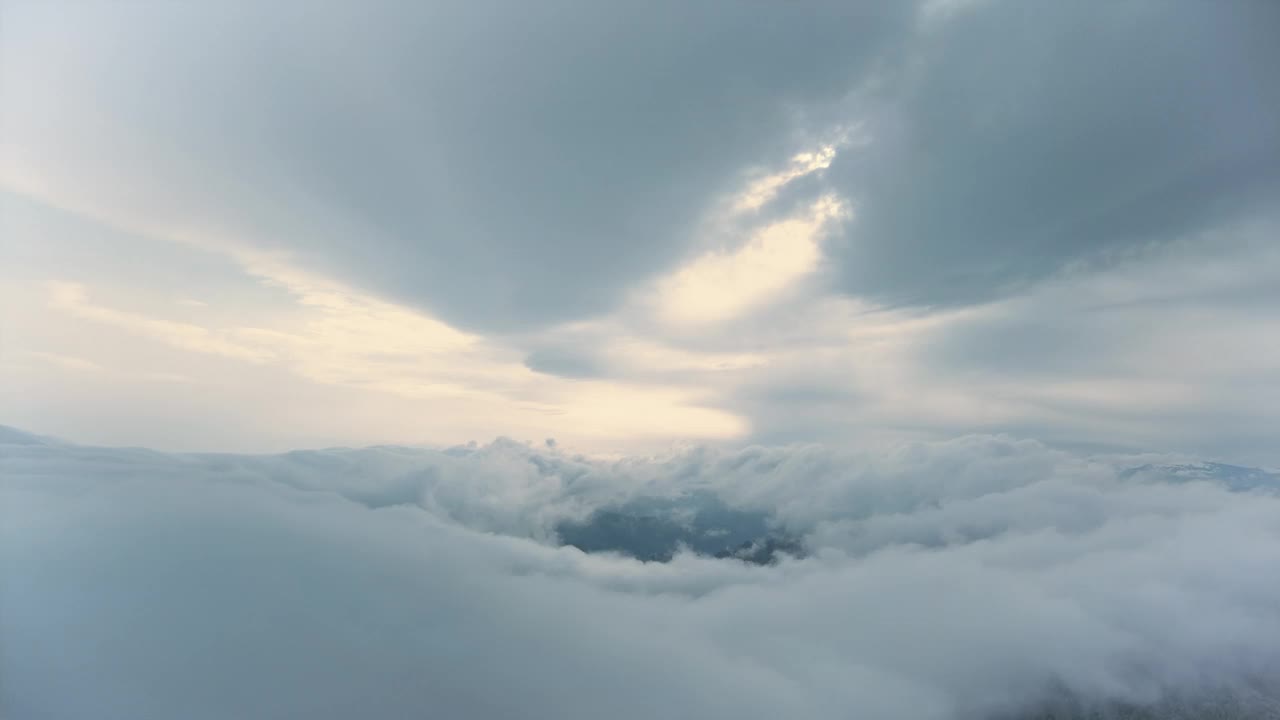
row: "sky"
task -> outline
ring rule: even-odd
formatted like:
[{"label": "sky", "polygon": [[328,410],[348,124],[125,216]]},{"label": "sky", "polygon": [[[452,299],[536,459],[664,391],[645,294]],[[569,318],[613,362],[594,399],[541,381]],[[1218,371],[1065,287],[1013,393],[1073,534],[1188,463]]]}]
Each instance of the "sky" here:
[{"label": "sky", "polygon": [[14,720],[655,718],[958,720],[1280,718],[1280,181],[1280,4],[1266,0],[657,0],[629,3],[582,0],[184,0],[0,0],[0,716]]},{"label": "sky", "polygon": [[1064,447],[1189,452],[1253,463],[1280,463],[1273,441],[1280,424],[1280,106],[1278,8],[1268,2],[869,2],[537,3],[87,3],[6,1],[0,26],[1,420],[10,425],[87,442],[184,450],[275,451],[302,446],[556,439],[586,453],[646,452],[676,444],[833,441],[881,444],[982,432],[1032,437]]}]

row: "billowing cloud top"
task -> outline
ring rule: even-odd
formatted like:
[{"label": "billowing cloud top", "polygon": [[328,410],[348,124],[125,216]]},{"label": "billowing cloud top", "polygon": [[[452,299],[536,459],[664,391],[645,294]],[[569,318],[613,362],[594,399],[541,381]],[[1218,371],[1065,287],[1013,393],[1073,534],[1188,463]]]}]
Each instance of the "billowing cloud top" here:
[{"label": "billowing cloud top", "polygon": [[[1084,457],[1009,438],[977,436],[869,453],[816,446],[684,451],[663,456],[601,461],[508,441],[443,450],[397,447],[293,452],[275,456],[187,455],[75,446],[8,430],[0,439],[0,556],[6,579],[0,591],[0,705],[11,718],[411,717],[426,714],[468,718],[714,717],[1021,718],[1124,709],[1165,717],[1274,718],[1280,706],[1275,670],[1280,662],[1280,475],[1166,457]],[[669,519],[709,496],[730,514],[764,513],[771,532],[792,534],[803,550],[764,566],[681,551],[665,564],[559,546],[555,527],[610,508],[664,507]]]}]

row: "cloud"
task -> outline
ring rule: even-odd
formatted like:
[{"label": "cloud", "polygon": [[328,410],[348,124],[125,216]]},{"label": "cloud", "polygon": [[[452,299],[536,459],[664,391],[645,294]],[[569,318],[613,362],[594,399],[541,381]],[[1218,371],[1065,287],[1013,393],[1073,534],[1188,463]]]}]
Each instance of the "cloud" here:
[{"label": "cloud", "polygon": [[749,346],[763,361],[756,367],[723,374],[712,382],[718,404],[751,419],[754,439],[771,442],[858,438],[867,442],[942,437],[965,431],[1010,432],[1078,446],[1181,451],[1257,463],[1276,463],[1280,458],[1262,437],[1275,422],[1277,344],[1274,307],[1280,302],[1271,279],[1279,268],[1271,239],[1276,229],[1274,218],[1263,218],[1114,254],[1107,259],[1076,263],[1023,291],[981,304],[942,308],[894,308],[827,295],[767,308],[686,342],[705,353]]},{"label": "cloud", "polygon": [[[1209,476],[1163,475],[1152,458],[1088,458],[1009,438],[971,437],[870,452],[806,446],[721,450],[698,448],[662,457],[595,460],[509,442],[443,451],[391,447],[297,452],[274,456],[182,455],[29,441],[15,431],[20,442],[0,445],[4,584],[0,591],[2,706],[15,717],[348,717],[401,717],[429,712],[456,717],[619,717],[686,716],[939,718],[1019,716],[1063,695],[1082,705],[1164,702],[1167,716],[1184,717],[1226,687],[1243,717],[1266,717],[1275,688],[1253,686],[1280,662],[1274,567],[1280,556],[1275,480],[1235,493]],[[663,565],[555,547],[548,531],[557,520],[632,497],[680,495],[702,489],[739,508],[760,508],[804,537],[813,556],[765,568],[684,554]],[[1142,475],[1122,470],[1143,462]]]},{"label": "cloud", "polygon": [[43,362],[51,363],[57,366],[70,370],[88,372],[100,372],[103,368],[98,364],[86,359],[77,357],[36,351],[27,352],[27,356]]},{"label": "cloud", "polygon": [[825,174],[834,188],[857,203],[858,217],[842,243],[832,243],[844,292],[892,304],[954,305],[990,301],[1020,290],[1083,257],[1196,234],[1273,207],[1280,192],[1280,96],[1267,70],[1280,62],[1273,31],[1280,21],[1274,4],[1245,2],[1219,4],[1123,2],[1100,8],[1072,2],[927,3],[946,12],[929,14],[898,64],[889,64],[880,83],[857,103],[867,143],[836,158]]},{"label": "cloud", "polygon": [[[1097,10],[1066,3],[944,2],[758,4],[617,8],[566,0],[521,9],[487,3],[377,4],[358,14],[337,6],[307,11],[233,3],[115,8],[10,2],[0,27],[0,209],[6,237],[3,290],[5,335],[20,353],[3,361],[7,420],[95,439],[183,447],[273,448],[328,442],[555,435],[605,452],[682,438],[881,441],[1007,431],[1079,446],[1174,449],[1264,463],[1277,458],[1265,430],[1276,422],[1273,255],[1280,99],[1270,81],[1274,11],[1263,2],[1208,6],[1128,2]],[[178,446],[173,393],[108,387],[125,371],[195,379],[191,403],[203,410]],[[94,363],[109,372],[77,372],[66,361],[32,369],[31,352]],[[41,282],[80,284],[48,313]],[[143,406],[136,427],[91,404]],[[339,402],[358,423],[321,411]]]},{"label": "cloud", "polygon": [[595,317],[622,306],[633,292],[705,252],[699,231],[724,207],[769,214],[788,183],[820,188],[859,211],[829,250],[834,285],[843,293],[894,305],[953,305],[989,301],[1019,291],[1082,257],[1198,233],[1274,204],[1280,181],[1280,98],[1267,73],[1279,60],[1268,32],[1278,21],[1269,3],[1120,3],[1103,10],[1046,2],[805,3],[803,7],[726,2],[624,9],[566,0],[517,11],[487,3],[444,3],[425,8],[378,2],[357,17],[336,6],[304,13],[237,3],[113,9],[20,2],[6,7],[0,123],[0,179],[6,187],[162,236],[206,235],[295,254],[298,267],[423,310],[470,332],[514,331]]},{"label": "cloud", "polygon": [[252,4],[51,7],[26,1],[6,6],[0,124],[0,177],[6,185],[57,204],[99,213],[161,236],[200,232],[296,252],[300,266],[428,311],[465,330],[508,330],[574,319],[613,308],[633,285],[680,262],[706,210],[753,166],[792,155],[811,130],[826,131],[824,116],[886,48],[913,25],[910,3],[812,2],[801,13],[790,7],[719,1],[695,7],[673,2],[627,8],[570,0],[519,8],[500,2],[374,3],[357,13],[335,5],[298,11]]},{"label": "cloud", "polygon": [[[1280,110],[1275,9],[1263,2],[1070,4],[990,1],[604,4],[572,0],[411,4],[53,4],[16,0],[0,9],[0,408],[23,424],[102,442],[262,451],[309,444],[555,436],[563,442],[313,450],[271,455],[191,454],[75,445],[0,426],[0,716],[124,718],[329,717],[845,717],[977,720],[1114,711],[1162,717],[1280,716],[1280,483],[1275,472],[1203,461],[1206,456],[1274,466],[1280,366],[1277,222]],[[710,556],[719,545],[767,538],[803,550],[766,567]],[[570,537],[644,510],[633,537]],[[565,542],[624,552],[582,553]]]},{"label": "cloud", "polygon": [[273,358],[273,353],[240,343],[198,325],[164,320],[96,305],[90,302],[87,291],[81,284],[64,282],[56,282],[49,285],[49,300],[53,309],[120,328],[127,332],[152,338],[179,348],[196,352],[227,356],[235,359],[258,363],[265,362]]},{"label": "cloud", "polygon": [[[215,366],[215,383],[228,376],[236,386],[261,389],[263,382],[277,383],[280,372],[310,385],[292,391],[316,398],[325,394],[313,386],[332,386],[367,395],[394,397],[408,403],[395,409],[399,413],[421,411],[421,402],[431,403],[437,411],[449,408],[451,415],[430,422],[449,425],[433,436],[461,442],[477,433],[562,431],[566,437],[581,439],[584,433],[623,443],[649,438],[740,436],[746,429],[743,420],[701,402],[699,388],[668,375],[620,380],[605,377],[577,380],[545,375],[520,361],[516,349],[458,330],[420,312],[351,290],[329,279],[306,274],[281,261],[252,255],[243,258],[250,286],[255,280],[286,292],[291,301],[265,307],[224,308],[219,317],[177,321],[153,316],[157,306],[144,293],[126,292],[150,312],[131,312],[91,301],[87,289],[78,283],[54,282],[48,288],[55,323],[65,316],[125,335],[124,358],[98,362],[70,354],[34,351],[49,367],[82,371],[91,363],[112,380],[126,374],[138,381],[200,376],[191,352],[234,363]],[[141,370],[136,360],[138,339],[179,351],[155,370]],[[29,363],[5,365],[8,375],[28,378],[35,371]],[[261,378],[248,373],[247,365],[265,366],[275,374]],[[102,349],[69,344],[92,358],[102,357]],[[682,361],[680,353],[666,350],[668,363]],[[279,411],[259,404],[256,411],[270,414]],[[67,347],[67,338],[45,340]],[[661,345],[648,354],[661,358]],[[23,324],[41,324],[27,317]]]},{"label": "cloud", "polygon": [[[550,432],[578,446],[604,452],[651,450],[678,439],[750,438],[767,443],[835,439],[873,444],[975,431],[1026,434],[1080,447],[1177,450],[1251,463],[1278,461],[1266,432],[1275,415],[1274,277],[1278,261],[1270,242],[1276,220],[1264,217],[1075,264],[1021,292],[987,303],[954,308],[893,308],[824,291],[828,262],[770,292],[718,293],[715,306],[732,312],[690,324],[666,324],[646,286],[618,313],[518,334],[484,335],[463,331],[428,314],[294,266],[291,257],[233,245],[187,246],[69,225],[66,217],[19,223],[33,245],[9,270],[5,307],[26,309],[4,317],[11,347],[28,351],[3,361],[9,417],[32,427],[108,442],[187,448],[279,449],[300,444],[431,440],[457,442],[503,434],[536,439]],[[62,282],[65,258],[98,258],[107,246],[157,254],[146,270],[109,273],[47,304],[40,277]],[[196,263],[219,267],[218,277],[200,281],[216,302],[198,309],[172,303],[182,289],[169,278]],[[698,269],[707,256],[730,268],[752,255],[755,239],[737,249],[696,257],[682,269]],[[33,362],[31,352],[95,363],[104,373],[75,372],[66,362]],[[745,219],[764,234],[789,223],[785,213]],[[137,422],[105,421],[122,402],[135,410]],[[360,417],[352,424],[326,410],[337,403]],[[183,379],[189,407],[172,396],[173,379]],[[82,259],[71,278],[94,280]],[[716,282],[696,286],[714,295]],[[198,419],[177,421],[188,408]]]},{"label": "cloud", "polygon": [[[459,329],[430,314],[297,266],[292,256],[196,234],[169,241],[114,228],[100,220],[11,195],[3,198],[4,218],[22,244],[2,273],[0,329],[7,341],[0,362],[0,402],[9,421],[106,443],[145,444],[173,449],[229,448],[262,452],[307,444],[395,441],[461,442],[503,434],[526,438],[551,432],[584,448],[614,452],[658,447],[677,439],[734,437],[747,431],[746,421],[706,402],[706,388],[669,370],[701,367],[707,374],[729,363],[750,362],[740,354],[697,354],[634,336],[612,343],[610,357],[629,352],[637,363],[657,362],[648,375],[565,378],[523,362],[531,349],[554,346],[553,337],[481,335]],[[188,285],[212,300],[203,306],[174,302],[188,293]],[[146,262],[121,263],[120,257],[146,258]],[[121,405],[130,407],[127,419],[117,416]]]}]

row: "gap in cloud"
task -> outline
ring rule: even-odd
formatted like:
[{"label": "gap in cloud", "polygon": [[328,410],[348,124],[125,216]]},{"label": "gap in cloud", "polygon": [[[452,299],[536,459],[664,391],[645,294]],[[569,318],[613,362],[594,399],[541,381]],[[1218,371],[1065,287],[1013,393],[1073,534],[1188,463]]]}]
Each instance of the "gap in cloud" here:
[{"label": "gap in cloud", "polygon": [[616,553],[644,561],[670,562],[678,552],[689,552],[721,559],[735,559],[758,565],[776,564],[785,556],[800,558],[806,554],[801,539],[775,527],[769,512],[736,509],[728,506],[711,491],[693,491],[670,497],[635,497],[623,503],[595,509],[587,518],[562,521],[556,525],[555,532],[561,543],[589,553]]},{"label": "gap in cloud", "polygon": [[641,314],[648,314],[670,329],[687,331],[729,321],[781,298],[817,270],[823,258],[823,240],[852,215],[847,201],[830,192],[805,188],[809,196],[783,215],[771,216],[760,212],[776,200],[783,191],[808,178],[819,176],[852,141],[856,128],[827,133],[836,139],[793,156],[784,167],[749,179],[741,190],[711,208],[695,247],[713,245],[643,288],[635,302]]},{"label": "gap in cloud", "polygon": [[771,223],[753,231],[749,240],[737,249],[727,252],[713,251],[697,258],[658,281],[656,292],[659,317],[665,322],[678,326],[696,326],[730,320],[777,297],[817,269],[822,257],[821,242],[831,225],[849,216],[848,209],[838,198],[828,195],[820,198],[793,217]]}]

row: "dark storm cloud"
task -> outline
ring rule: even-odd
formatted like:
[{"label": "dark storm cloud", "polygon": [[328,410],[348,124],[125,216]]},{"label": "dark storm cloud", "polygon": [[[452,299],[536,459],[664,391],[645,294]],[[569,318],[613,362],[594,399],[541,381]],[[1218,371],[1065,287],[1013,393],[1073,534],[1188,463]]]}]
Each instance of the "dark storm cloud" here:
[{"label": "dark storm cloud", "polygon": [[549,3],[177,4],[19,6],[8,15],[7,84],[4,129],[31,164],[81,179],[92,174],[117,176],[102,192],[146,217],[187,227],[202,226],[296,251],[305,262],[473,327],[508,328],[569,318],[606,308],[636,279],[668,266],[686,251],[689,230],[717,194],[730,189],[744,168],[792,152],[798,132],[832,121],[831,104],[863,79],[867,65],[907,32],[915,15],[911,3],[652,3],[624,5],[558,0]]},{"label": "dark storm cloud", "polygon": [[[1280,86],[1269,76],[1280,63],[1280,10],[1266,2],[1017,2],[933,3],[932,13],[898,2],[608,4],[558,0],[550,3],[201,4],[73,5],[18,3],[5,11],[3,138],[17,164],[46,174],[38,186],[88,196],[164,227],[191,228],[293,250],[303,262],[474,328],[509,329],[592,315],[615,305],[621,292],[688,255],[692,230],[713,199],[734,188],[745,168],[775,161],[834,127],[858,125],[871,143],[844,152],[825,176],[858,210],[847,238],[829,248],[840,288],[896,303],[953,304],[988,299],[1040,278],[1083,254],[1193,232],[1275,198],[1280,162]],[[817,181],[808,178],[784,193],[783,201]]]},{"label": "dark storm cloud", "polygon": [[828,177],[856,200],[859,218],[836,257],[844,290],[896,303],[953,304],[991,299],[1040,278],[1089,253],[1180,237],[1276,201],[1280,178],[1280,86],[1272,77],[1280,62],[1280,7],[1271,2],[1004,2],[957,9],[921,31],[907,59],[882,85],[864,128],[873,142],[838,158]]}]

